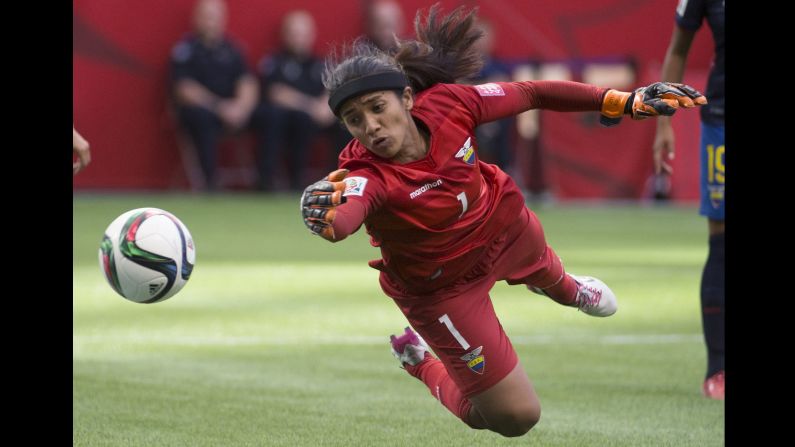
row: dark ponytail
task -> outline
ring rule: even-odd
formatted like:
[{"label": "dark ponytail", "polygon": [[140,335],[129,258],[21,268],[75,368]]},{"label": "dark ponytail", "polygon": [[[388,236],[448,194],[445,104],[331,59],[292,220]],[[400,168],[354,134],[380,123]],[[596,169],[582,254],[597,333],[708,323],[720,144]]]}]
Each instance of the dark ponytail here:
[{"label": "dark ponytail", "polygon": [[419,10],[414,21],[417,40],[401,42],[394,57],[409,79],[411,85],[417,93],[437,83],[451,83],[472,77],[482,69],[483,61],[480,52],[472,46],[483,34],[481,30],[474,26],[477,8],[465,13],[463,5],[439,20],[439,3],[431,7],[424,23]]},{"label": "dark ponytail", "polygon": [[415,93],[422,91],[438,83],[451,83],[472,77],[478,73],[483,63],[481,55],[473,45],[482,35],[482,31],[475,25],[477,7],[466,13],[463,6],[457,8],[444,17],[439,18],[439,3],[431,7],[423,22],[422,10],[417,12],[414,22],[417,40],[398,41],[398,46],[388,53],[379,49],[372,43],[360,38],[343,50],[341,57],[333,52],[326,60],[323,83],[333,96],[336,90],[345,83],[366,76],[379,73],[395,72],[404,74]]}]

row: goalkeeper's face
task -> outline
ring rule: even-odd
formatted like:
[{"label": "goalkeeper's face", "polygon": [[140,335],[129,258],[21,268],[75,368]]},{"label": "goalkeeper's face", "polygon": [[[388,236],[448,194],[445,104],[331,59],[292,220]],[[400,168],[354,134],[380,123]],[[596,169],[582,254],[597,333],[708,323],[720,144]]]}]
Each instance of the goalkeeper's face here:
[{"label": "goalkeeper's face", "polygon": [[417,128],[411,116],[410,111],[413,106],[413,96],[410,88],[406,87],[401,94],[392,90],[385,90],[367,93],[348,100],[340,109],[342,120],[349,132],[363,145],[369,150],[380,157],[387,159],[401,158],[415,143],[413,136],[417,134]]}]

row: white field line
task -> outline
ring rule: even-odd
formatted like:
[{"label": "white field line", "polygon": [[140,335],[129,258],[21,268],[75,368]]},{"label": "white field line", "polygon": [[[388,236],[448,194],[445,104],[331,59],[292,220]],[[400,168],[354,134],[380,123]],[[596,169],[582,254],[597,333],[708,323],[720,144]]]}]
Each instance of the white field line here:
[{"label": "white field line", "polygon": [[[240,336],[226,336],[222,335],[210,336],[175,336],[163,334],[148,335],[140,334],[131,334],[127,335],[114,334],[110,335],[73,335],[73,346],[84,346],[90,344],[154,344],[172,346],[228,346],[323,345],[341,345],[356,346],[389,344],[388,337],[370,336],[296,336],[292,337]],[[556,336],[552,335],[518,336],[509,337],[514,345],[523,346],[561,344],[641,345],[684,343],[703,343],[703,334],[652,334],[640,335],[636,334],[592,336]]]}]

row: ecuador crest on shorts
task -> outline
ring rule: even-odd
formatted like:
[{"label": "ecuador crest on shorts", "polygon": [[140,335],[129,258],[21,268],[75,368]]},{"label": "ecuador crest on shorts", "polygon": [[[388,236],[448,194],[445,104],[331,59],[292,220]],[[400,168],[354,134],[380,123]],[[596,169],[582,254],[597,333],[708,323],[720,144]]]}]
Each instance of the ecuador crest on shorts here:
[{"label": "ecuador crest on shorts", "polygon": [[474,372],[480,374],[484,374],[485,364],[485,357],[481,354],[483,347],[481,346],[468,353],[461,357],[460,356],[461,360],[465,361],[469,369]]}]

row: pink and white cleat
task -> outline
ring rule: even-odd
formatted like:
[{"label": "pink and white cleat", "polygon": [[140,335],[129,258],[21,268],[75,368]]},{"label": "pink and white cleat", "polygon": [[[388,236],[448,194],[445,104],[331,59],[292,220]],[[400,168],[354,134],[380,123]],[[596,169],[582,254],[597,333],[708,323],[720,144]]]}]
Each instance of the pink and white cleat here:
[{"label": "pink and white cleat", "polygon": [[586,276],[577,276],[569,274],[577,282],[578,288],[577,295],[575,300],[578,308],[583,312],[591,316],[604,317],[613,315],[617,310],[617,300],[615,295],[605,283],[598,279]]},{"label": "pink and white cleat", "polygon": [[392,354],[401,362],[401,367],[405,364],[415,366],[420,363],[426,358],[429,348],[420,335],[413,331],[410,327],[406,327],[403,334],[399,337],[394,335],[390,335],[391,350]]}]

